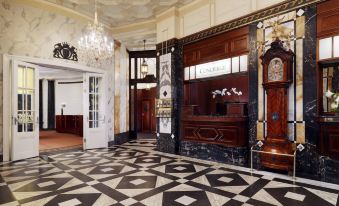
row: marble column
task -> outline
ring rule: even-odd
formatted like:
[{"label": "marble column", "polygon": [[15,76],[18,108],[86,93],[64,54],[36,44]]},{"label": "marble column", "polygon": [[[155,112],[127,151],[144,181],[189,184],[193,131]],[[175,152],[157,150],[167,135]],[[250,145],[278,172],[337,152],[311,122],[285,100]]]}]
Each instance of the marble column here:
[{"label": "marble column", "polygon": [[304,113],[305,129],[305,150],[301,152],[298,152],[297,156],[298,162],[297,167],[299,175],[303,175],[307,174],[315,177],[318,176],[319,167],[318,156],[316,151],[316,147],[319,130],[316,120],[317,110],[317,88],[316,81],[317,83],[316,70],[317,69],[316,64],[316,7],[312,6],[305,8],[305,22],[307,22],[305,25],[305,35],[303,47],[304,58],[303,63],[303,104]]},{"label": "marble column", "polygon": [[[160,98],[170,97],[172,100],[172,113],[171,118],[158,118],[157,123],[157,148],[159,151],[171,153],[178,153],[179,149],[180,141],[180,118],[181,106],[183,98],[183,64],[182,60],[183,52],[183,48],[177,39],[172,39],[165,42],[161,43],[157,45],[157,67],[159,76],[158,81],[158,92],[157,97]],[[160,88],[167,85],[163,79],[162,74],[166,72],[160,70],[164,69],[162,63],[162,57],[168,54],[170,54],[170,71],[168,71],[170,76],[169,82],[170,86],[169,92],[172,94],[168,95],[169,94],[164,95],[164,91]],[[170,127],[165,133],[160,125],[162,121],[169,121],[167,123]]]},{"label": "marble column", "polygon": [[306,137],[305,150],[297,155],[298,162],[297,167],[298,175],[329,182],[339,184],[339,161],[326,156],[320,156],[317,151],[318,139],[320,134],[319,127],[316,119],[317,113],[317,80],[316,69],[317,71],[316,54],[317,47],[316,30],[317,21],[316,14],[316,5],[305,8],[306,23],[305,28],[305,42],[303,50],[304,50],[304,82],[303,87],[304,93],[304,105],[305,135]]},{"label": "marble column", "polygon": [[[257,131],[258,109],[258,61],[257,38],[257,23],[252,23],[249,27],[249,58],[248,56],[249,62],[248,72],[249,78],[249,101],[248,105],[249,127],[248,136],[249,134],[249,141],[248,146],[249,148],[256,143],[257,135]],[[256,155],[254,155],[254,162],[258,163],[259,161]],[[251,160],[249,159],[249,164]]]}]

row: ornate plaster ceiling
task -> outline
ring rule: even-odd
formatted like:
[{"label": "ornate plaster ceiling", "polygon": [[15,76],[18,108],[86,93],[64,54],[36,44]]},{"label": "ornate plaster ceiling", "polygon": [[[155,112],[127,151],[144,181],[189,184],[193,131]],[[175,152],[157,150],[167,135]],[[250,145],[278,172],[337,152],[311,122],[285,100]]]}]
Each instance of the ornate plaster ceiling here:
[{"label": "ornate plaster ceiling", "polygon": [[[181,7],[197,0],[97,0],[98,13],[99,17],[99,21],[112,28],[114,35],[115,33],[115,38],[124,43],[129,50],[143,50],[143,40],[146,39],[147,41],[146,49],[155,49],[156,39],[156,29],[155,22],[153,26],[147,26],[143,28],[127,32],[114,32],[118,28],[124,27],[132,24],[136,24],[149,21],[154,20],[157,14],[161,13],[173,7]],[[92,18],[94,17],[94,0],[45,0],[45,1],[68,8]]]},{"label": "ornate plaster ceiling", "polygon": [[[111,27],[124,26],[133,23],[143,22],[155,18],[155,15],[167,10],[172,7],[180,7],[192,2],[196,0],[97,0],[97,3],[99,15],[99,19],[108,25],[113,26]],[[44,0],[46,1],[69,8],[83,14],[94,17],[94,0]]]}]

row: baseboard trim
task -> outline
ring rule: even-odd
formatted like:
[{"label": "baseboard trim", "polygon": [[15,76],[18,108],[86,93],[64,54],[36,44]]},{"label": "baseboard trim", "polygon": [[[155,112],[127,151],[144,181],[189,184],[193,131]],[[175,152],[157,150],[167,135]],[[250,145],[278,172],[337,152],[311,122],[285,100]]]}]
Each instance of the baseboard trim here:
[{"label": "baseboard trim", "polygon": [[1,153],[0,158],[0,162],[3,162],[3,155]]},{"label": "baseboard trim", "polygon": [[109,144],[109,148],[110,147],[114,145],[120,145],[125,143],[129,141],[130,141],[130,133],[129,131],[127,132],[119,133],[114,135],[114,140],[109,142],[108,146]]}]

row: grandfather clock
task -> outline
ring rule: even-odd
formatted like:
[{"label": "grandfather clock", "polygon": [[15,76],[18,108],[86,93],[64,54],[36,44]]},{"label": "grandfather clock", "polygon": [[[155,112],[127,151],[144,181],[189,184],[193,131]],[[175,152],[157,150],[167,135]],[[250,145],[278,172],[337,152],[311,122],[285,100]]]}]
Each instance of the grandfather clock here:
[{"label": "grandfather clock", "polygon": [[[288,110],[288,89],[293,80],[292,79],[292,75],[294,59],[294,53],[290,50],[286,50],[283,46],[283,42],[278,39],[271,43],[271,48],[262,56],[261,56],[263,68],[263,86],[267,95],[267,134],[262,149],[267,152],[287,154],[293,154],[292,145],[288,138],[288,123],[287,125],[288,117],[287,118]],[[291,170],[292,166],[292,158],[290,157],[262,153],[261,158],[261,165],[265,167],[282,170]]]}]

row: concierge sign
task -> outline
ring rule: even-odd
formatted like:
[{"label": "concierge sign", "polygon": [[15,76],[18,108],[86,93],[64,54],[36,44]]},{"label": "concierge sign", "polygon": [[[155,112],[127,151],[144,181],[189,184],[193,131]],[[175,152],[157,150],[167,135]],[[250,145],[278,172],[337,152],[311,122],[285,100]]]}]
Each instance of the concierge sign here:
[{"label": "concierge sign", "polygon": [[196,66],[196,78],[204,78],[218,76],[230,73],[231,71],[231,59],[223,59],[225,60],[221,60],[213,62],[202,64]]},{"label": "concierge sign", "polygon": [[225,59],[212,62],[201,64],[194,66],[186,67],[185,70],[185,80],[190,80],[199,79],[203,78],[214,77],[231,73],[245,72],[247,71],[248,63],[248,57],[247,55],[237,56],[230,58]]}]

